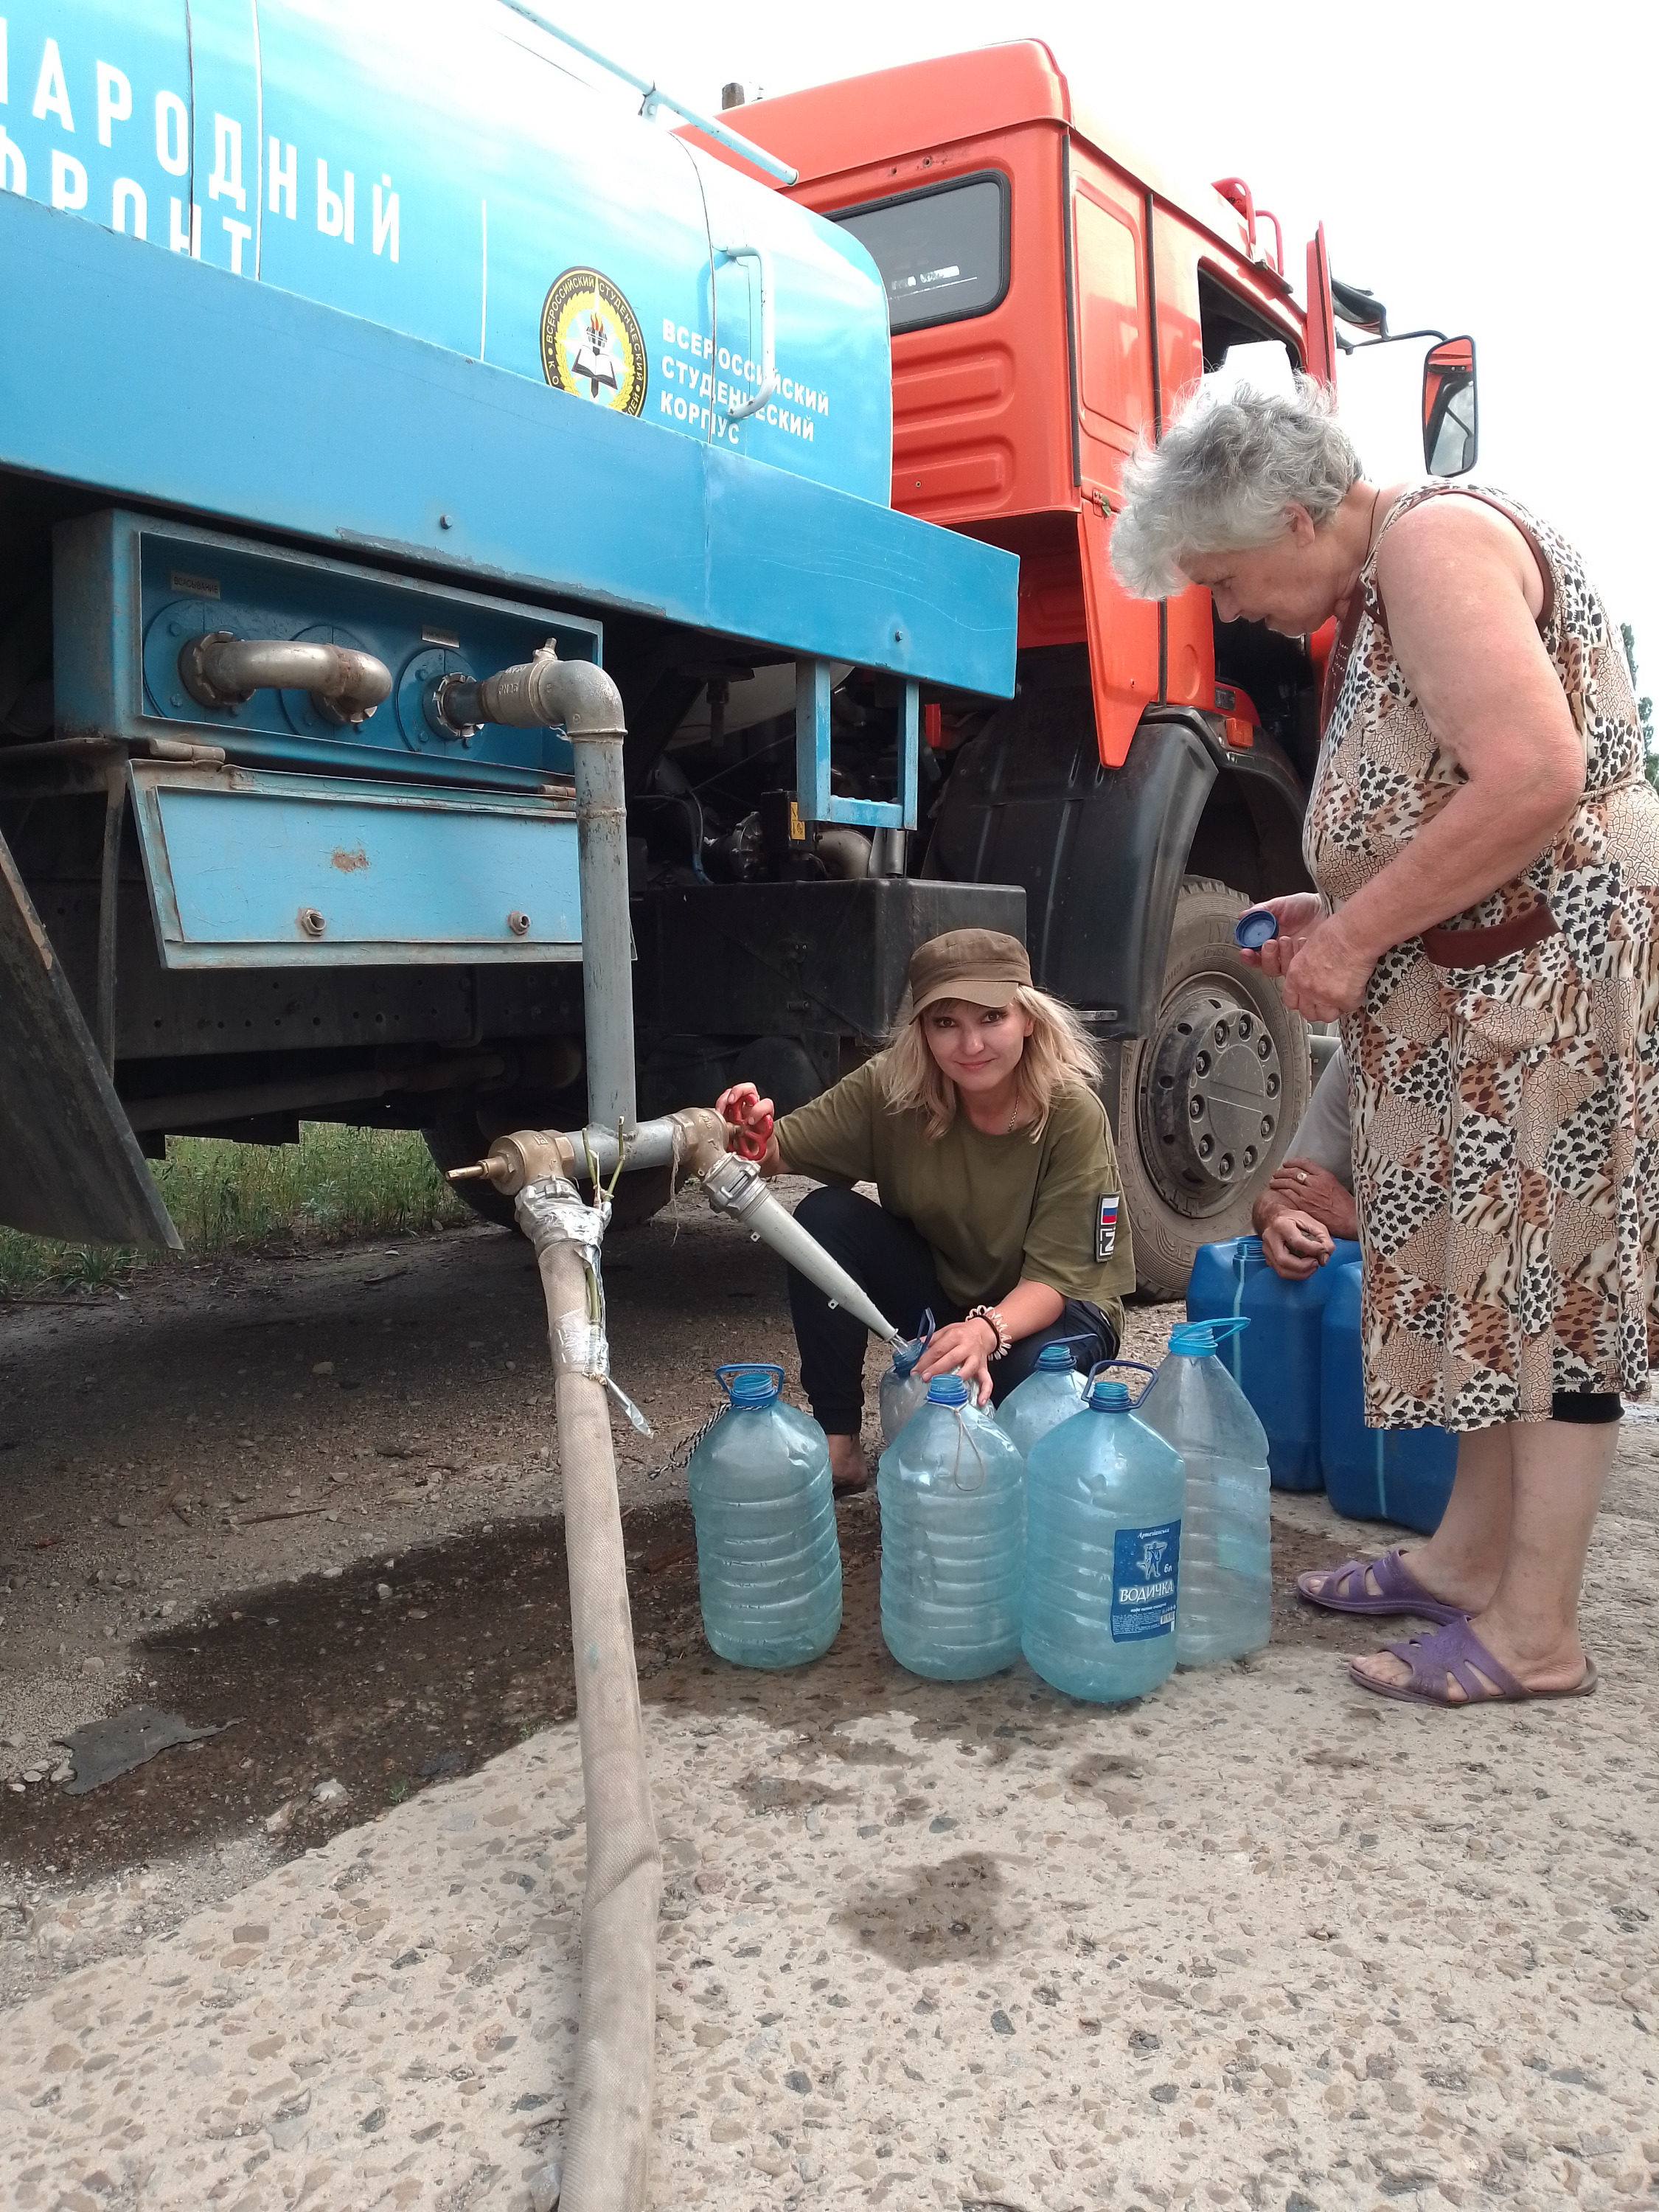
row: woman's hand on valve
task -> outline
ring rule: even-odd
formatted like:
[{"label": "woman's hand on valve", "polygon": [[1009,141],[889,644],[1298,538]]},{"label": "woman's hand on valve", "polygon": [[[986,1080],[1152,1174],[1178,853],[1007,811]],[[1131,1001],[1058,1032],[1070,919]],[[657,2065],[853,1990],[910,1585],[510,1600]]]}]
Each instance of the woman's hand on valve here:
[{"label": "woman's hand on valve", "polygon": [[715,1102],[715,1109],[733,1129],[727,1148],[746,1160],[763,1162],[770,1146],[775,1122],[774,1101],[761,1098],[753,1083],[741,1082],[723,1090]]},{"label": "woman's hand on valve", "polygon": [[988,1363],[999,1343],[996,1330],[986,1319],[972,1318],[937,1328],[914,1370],[926,1379],[942,1373],[957,1373],[975,1394],[975,1402],[982,1407],[991,1398],[992,1384]]}]

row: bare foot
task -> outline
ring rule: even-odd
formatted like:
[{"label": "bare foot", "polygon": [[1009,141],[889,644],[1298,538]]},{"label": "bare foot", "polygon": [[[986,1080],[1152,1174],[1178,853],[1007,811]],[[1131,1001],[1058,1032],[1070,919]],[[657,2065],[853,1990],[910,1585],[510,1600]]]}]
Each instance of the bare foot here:
[{"label": "bare foot", "polygon": [[[1585,1679],[1589,1662],[1575,1626],[1564,1636],[1540,1636],[1536,1624],[1507,1622],[1494,1610],[1471,1619],[1469,1627],[1495,1662],[1526,1690],[1537,1692],[1565,1692],[1577,1688]],[[1384,1651],[1354,1659],[1353,1670],[1378,1683],[1398,1687],[1412,1680],[1412,1667],[1392,1652]],[[1479,1687],[1478,1701],[1500,1695],[1498,1683],[1471,1659]],[[1444,1695],[1449,1705],[1470,1701],[1464,1688],[1448,1671],[1443,1679]]]},{"label": "bare foot", "polygon": [[868,1463],[859,1439],[852,1436],[830,1435],[827,1438],[834,1495],[838,1497],[855,1495],[868,1489],[870,1477]]}]

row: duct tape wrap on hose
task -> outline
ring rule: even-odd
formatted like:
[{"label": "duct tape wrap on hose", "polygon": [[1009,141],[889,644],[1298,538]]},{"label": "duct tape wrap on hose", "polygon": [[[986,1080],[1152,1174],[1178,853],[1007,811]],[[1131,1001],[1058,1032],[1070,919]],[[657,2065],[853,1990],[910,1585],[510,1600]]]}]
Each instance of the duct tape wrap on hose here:
[{"label": "duct tape wrap on hose", "polygon": [[573,1184],[562,1178],[551,1178],[529,1185],[517,1194],[514,1209],[520,1226],[538,1254],[553,1243],[572,1244],[580,1253],[588,1288],[587,1314],[562,1316],[549,1333],[554,1372],[579,1375],[602,1383],[640,1434],[653,1436],[649,1422],[611,1374],[605,1307],[599,1254],[611,1209],[607,1200],[596,1208],[584,1203]]}]

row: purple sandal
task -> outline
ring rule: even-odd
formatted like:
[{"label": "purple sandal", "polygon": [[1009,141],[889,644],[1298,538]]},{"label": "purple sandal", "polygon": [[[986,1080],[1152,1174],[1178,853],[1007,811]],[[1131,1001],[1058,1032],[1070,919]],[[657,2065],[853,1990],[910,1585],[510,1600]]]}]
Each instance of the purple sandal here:
[{"label": "purple sandal", "polygon": [[[1371,1678],[1351,1662],[1349,1674],[1358,1685],[1381,1696],[1404,1702],[1451,1709],[1495,1702],[1522,1702],[1589,1695],[1597,1687],[1598,1670],[1587,1655],[1584,1676],[1576,1686],[1561,1691],[1527,1689],[1503,1668],[1474,1633],[1467,1617],[1461,1615],[1428,1636],[1390,1643],[1385,1649],[1411,1668],[1408,1682],[1388,1685]],[[1463,1700],[1454,1699],[1446,1692],[1449,1675],[1464,1691]]]},{"label": "purple sandal", "polygon": [[[1432,1598],[1406,1565],[1398,1547],[1371,1561],[1351,1559],[1328,1571],[1310,1571],[1297,1577],[1298,1594],[1310,1603],[1340,1613],[1376,1616],[1401,1614],[1449,1624],[1468,1619],[1467,1609]],[[1375,1576],[1379,1595],[1374,1597],[1366,1593],[1365,1580],[1368,1571]],[[1322,1585],[1318,1589],[1309,1587],[1311,1582]]]}]

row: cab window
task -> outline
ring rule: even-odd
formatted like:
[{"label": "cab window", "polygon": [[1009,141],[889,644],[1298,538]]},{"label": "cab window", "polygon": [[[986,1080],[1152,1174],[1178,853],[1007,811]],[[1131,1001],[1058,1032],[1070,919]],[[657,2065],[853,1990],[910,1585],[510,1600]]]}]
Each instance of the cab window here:
[{"label": "cab window", "polygon": [[972,318],[992,311],[1006,296],[1009,278],[1008,179],[999,173],[983,173],[832,213],[831,219],[848,228],[869,251],[885,283],[891,331],[896,333]]}]

